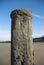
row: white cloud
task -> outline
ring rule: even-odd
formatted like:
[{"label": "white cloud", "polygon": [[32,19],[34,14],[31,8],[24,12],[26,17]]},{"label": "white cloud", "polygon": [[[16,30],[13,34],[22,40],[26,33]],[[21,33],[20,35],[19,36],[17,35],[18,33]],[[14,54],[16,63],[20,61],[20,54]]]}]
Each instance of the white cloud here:
[{"label": "white cloud", "polygon": [[33,16],[39,18],[40,19],[44,19],[44,17],[40,15],[36,14],[32,14]]},{"label": "white cloud", "polygon": [[0,41],[4,41],[11,40],[11,32],[8,30],[0,30]]},{"label": "white cloud", "polygon": [[44,36],[44,32],[41,31],[41,33],[39,32],[33,32],[33,33],[32,37],[35,38],[41,37]]},{"label": "white cloud", "polygon": [[43,36],[38,34],[38,33],[33,33],[32,37],[35,38]]}]

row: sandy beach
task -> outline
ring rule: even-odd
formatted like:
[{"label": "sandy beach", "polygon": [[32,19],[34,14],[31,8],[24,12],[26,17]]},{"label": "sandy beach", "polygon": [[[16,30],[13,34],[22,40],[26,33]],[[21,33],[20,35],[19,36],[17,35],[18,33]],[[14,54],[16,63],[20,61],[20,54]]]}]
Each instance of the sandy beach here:
[{"label": "sandy beach", "polygon": [[[11,65],[11,43],[0,43],[0,65]],[[35,43],[34,44],[34,64],[37,65],[44,65],[44,43],[39,42],[41,43],[37,42]]]},{"label": "sandy beach", "polygon": [[0,65],[11,65],[11,60],[10,62],[11,58],[11,46],[10,48],[11,44],[9,43],[0,43]]},{"label": "sandy beach", "polygon": [[44,65],[44,43],[39,42],[35,42],[37,43],[34,43],[34,61],[35,65]]}]

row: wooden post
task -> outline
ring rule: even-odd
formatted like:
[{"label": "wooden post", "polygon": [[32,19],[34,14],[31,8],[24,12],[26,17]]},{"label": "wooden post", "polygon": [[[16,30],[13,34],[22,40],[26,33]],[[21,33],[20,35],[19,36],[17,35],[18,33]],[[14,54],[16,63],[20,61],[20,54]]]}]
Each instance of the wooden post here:
[{"label": "wooden post", "polygon": [[32,35],[32,24],[31,26],[32,22],[31,21],[32,17],[32,13],[31,12],[24,9],[20,9],[22,10],[18,9],[20,10],[15,9],[17,10],[12,11],[10,16],[11,16],[12,21],[11,30],[11,65],[33,65],[33,48]]}]

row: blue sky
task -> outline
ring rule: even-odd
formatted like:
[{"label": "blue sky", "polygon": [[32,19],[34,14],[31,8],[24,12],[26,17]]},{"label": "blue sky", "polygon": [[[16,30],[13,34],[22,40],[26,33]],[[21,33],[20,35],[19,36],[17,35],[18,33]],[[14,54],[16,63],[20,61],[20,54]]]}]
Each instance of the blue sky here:
[{"label": "blue sky", "polygon": [[12,40],[11,39],[11,21],[10,14],[12,10],[17,9],[22,9],[20,8],[25,9],[32,11],[32,25],[33,35],[31,36],[36,37],[40,37],[44,35],[44,0],[0,0],[0,41]]}]

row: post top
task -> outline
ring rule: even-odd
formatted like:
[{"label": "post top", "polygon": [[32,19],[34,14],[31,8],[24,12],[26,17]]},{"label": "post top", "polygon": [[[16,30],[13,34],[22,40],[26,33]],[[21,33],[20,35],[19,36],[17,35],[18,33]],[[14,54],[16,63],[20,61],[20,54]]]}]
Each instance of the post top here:
[{"label": "post top", "polygon": [[29,11],[24,9],[15,9],[17,10],[13,10],[10,15],[11,19],[12,18],[16,15],[25,15],[31,17],[32,17],[32,12]]}]

